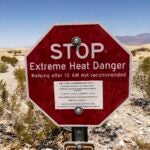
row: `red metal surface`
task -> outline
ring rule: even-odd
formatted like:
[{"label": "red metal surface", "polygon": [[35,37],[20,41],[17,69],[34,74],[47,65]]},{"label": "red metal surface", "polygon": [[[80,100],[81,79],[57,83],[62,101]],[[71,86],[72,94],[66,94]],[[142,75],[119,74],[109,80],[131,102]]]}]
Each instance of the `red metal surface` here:
[{"label": "red metal surface", "polygon": [[[56,121],[58,125],[98,125],[112,113],[122,102],[128,98],[129,94],[129,80],[130,72],[129,74],[130,66],[130,56],[102,27],[98,24],[88,24],[86,25],[57,25],[53,27],[47,34],[29,54],[26,58],[27,65],[28,90],[30,99],[35,103],[49,116]],[[103,109],[86,109],[81,116],[76,115],[72,109],[68,110],[56,110],[54,102],[54,81],[67,81],[94,80],[103,80]],[[67,54],[66,48],[62,47],[63,57],[59,60],[54,60],[50,58],[51,53],[50,48],[51,44],[56,43],[60,43],[61,45],[64,43],[71,43],[71,39],[75,36],[81,37],[83,43],[86,43],[91,48],[91,43],[96,42],[102,43],[104,46],[104,51],[97,55],[92,60],[90,53],[86,59],[79,59],[75,54],[75,49],[71,47],[71,59],[69,60],[66,58]],[[68,70],[70,69],[53,71],[45,70],[30,70],[29,62],[41,63],[42,62],[46,64],[55,64],[53,63],[66,64],[68,68],[69,61],[74,62],[81,64],[89,62],[91,65],[93,61],[98,61],[102,63],[126,63],[125,67],[126,68],[114,71],[109,69],[102,69],[96,70],[92,69],[79,71],[80,70]],[[67,78],[63,77],[57,78],[56,77],[47,79],[48,78],[32,78],[32,73],[49,74],[57,73],[56,72],[61,74],[68,73],[74,73],[101,74],[122,73],[126,73],[126,77],[88,77],[84,78],[84,77],[77,78],[71,77]],[[81,47],[81,53],[84,53],[84,49],[85,48]]]}]

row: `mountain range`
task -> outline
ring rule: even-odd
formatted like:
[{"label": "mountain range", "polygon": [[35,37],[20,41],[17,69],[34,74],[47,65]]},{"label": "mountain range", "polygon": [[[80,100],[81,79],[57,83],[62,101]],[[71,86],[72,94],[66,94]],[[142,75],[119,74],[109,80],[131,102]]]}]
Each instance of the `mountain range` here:
[{"label": "mountain range", "polygon": [[[141,33],[143,34],[131,35],[127,35],[119,36],[115,36],[120,42],[126,45],[130,45],[128,46],[132,45],[136,45],[134,46],[139,45],[150,44],[150,33]],[[21,47],[25,47],[26,50],[26,48],[29,49],[33,46],[18,46],[17,49],[21,49],[19,48]],[[3,47],[0,46],[0,50],[3,49],[11,49],[7,47],[5,47],[7,48]],[[20,48],[22,49],[24,49],[24,48]]]},{"label": "mountain range", "polygon": [[144,34],[140,34],[133,36],[116,36],[117,39],[122,43],[129,45],[137,45],[150,43],[150,33],[142,33]]}]

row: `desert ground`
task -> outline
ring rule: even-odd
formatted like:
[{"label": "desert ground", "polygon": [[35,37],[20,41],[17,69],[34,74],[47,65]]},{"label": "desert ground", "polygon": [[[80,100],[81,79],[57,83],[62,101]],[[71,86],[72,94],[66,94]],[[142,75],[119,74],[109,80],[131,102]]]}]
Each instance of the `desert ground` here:
[{"label": "desert ground", "polygon": [[[110,118],[108,118],[104,126],[100,127],[90,127],[88,133],[89,131],[89,139],[95,146],[95,150],[101,150],[99,149],[108,150],[112,149],[117,150],[138,150],[142,149],[149,150],[150,148],[150,114],[146,112],[140,107],[131,105],[133,99],[139,99],[139,98],[143,99],[143,93],[135,88],[132,82],[132,78],[131,79],[131,95],[129,99],[116,111],[113,114]],[[6,89],[8,90],[9,96],[8,100],[10,100],[15,91],[17,87],[17,82],[14,77],[13,73],[15,69],[20,67],[25,68],[24,57],[29,50],[29,48],[16,48],[12,49],[8,48],[0,48],[0,57],[3,56],[16,57],[19,61],[15,67],[8,65],[8,71],[5,73],[0,73],[0,80],[4,80],[6,83]],[[11,135],[15,135],[14,128],[13,130],[14,122],[10,119],[9,121],[8,117],[12,112],[8,110],[5,110],[4,115],[0,116],[0,149],[5,150],[9,150],[14,147],[15,150],[16,146],[19,142],[19,137],[15,137],[15,139],[7,140],[7,138],[12,138]],[[132,76],[133,77],[138,66],[143,59],[150,56],[150,52],[144,51],[138,53],[132,57]],[[52,150],[51,145],[54,144],[60,148],[57,149],[62,149],[62,145],[63,135],[61,131],[57,134],[56,134],[54,139],[50,142],[45,138],[45,150]],[[19,98],[16,103],[21,103],[19,110],[15,111],[21,116],[28,112],[28,107],[25,101],[19,102]],[[130,51],[141,48],[146,48],[150,49],[150,44],[143,45],[124,45]],[[17,149],[24,150],[37,149],[29,141]],[[20,51],[19,53],[15,53],[15,51]],[[5,134],[7,133],[12,133],[9,135]],[[70,137],[70,133],[65,133],[68,134]],[[10,123],[13,124],[11,127]],[[42,130],[42,126],[40,129]],[[52,134],[52,130],[50,133]],[[28,124],[25,125],[28,126]]]}]

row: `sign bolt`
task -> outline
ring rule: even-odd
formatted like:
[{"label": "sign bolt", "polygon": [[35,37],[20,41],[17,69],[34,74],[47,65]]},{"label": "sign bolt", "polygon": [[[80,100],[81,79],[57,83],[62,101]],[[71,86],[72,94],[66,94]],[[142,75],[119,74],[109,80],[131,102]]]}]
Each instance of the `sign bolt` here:
[{"label": "sign bolt", "polygon": [[78,37],[73,37],[72,40],[72,45],[75,46],[80,46],[81,44],[81,39]]},{"label": "sign bolt", "polygon": [[76,147],[77,150],[82,150],[83,148],[81,144],[78,144]]},{"label": "sign bolt", "polygon": [[83,113],[83,109],[80,107],[76,107],[75,110],[74,110],[76,115],[81,115]]}]

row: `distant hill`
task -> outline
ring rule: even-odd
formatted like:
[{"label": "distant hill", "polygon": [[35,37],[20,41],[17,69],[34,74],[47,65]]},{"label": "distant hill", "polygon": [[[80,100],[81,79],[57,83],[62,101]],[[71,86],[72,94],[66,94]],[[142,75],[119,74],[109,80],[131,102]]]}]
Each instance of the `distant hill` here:
[{"label": "distant hill", "polygon": [[137,45],[150,43],[150,33],[142,33],[144,34],[140,34],[133,36],[116,36],[117,39],[122,43],[129,45]]},{"label": "distant hill", "polygon": [[[144,34],[133,35],[135,36],[129,35],[119,36],[115,36],[120,42],[124,44],[130,46],[130,45],[134,46],[133,45],[136,47],[137,46],[148,44],[148,47],[150,47],[150,33],[142,33]],[[16,50],[28,50],[32,48],[32,46],[28,46],[13,48],[7,48],[7,45],[5,49],[5,47],[0,47],[0,51],[5,50],[15,49]]]}]

